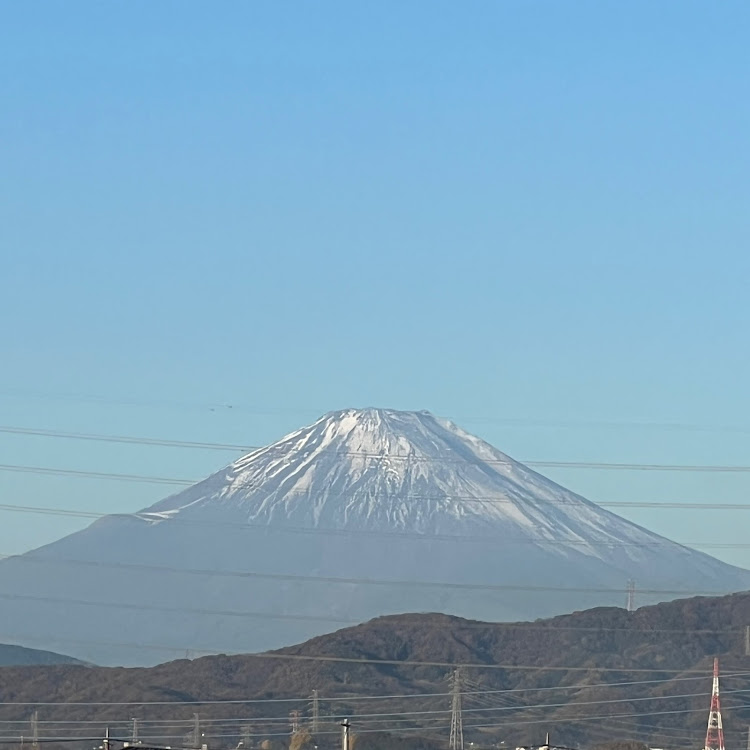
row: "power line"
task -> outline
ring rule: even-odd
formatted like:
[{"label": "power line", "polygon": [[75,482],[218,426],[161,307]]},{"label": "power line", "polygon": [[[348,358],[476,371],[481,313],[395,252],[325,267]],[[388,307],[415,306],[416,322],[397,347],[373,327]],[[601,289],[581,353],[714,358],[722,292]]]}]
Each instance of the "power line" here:
[{"label": "power line", "polygon": [[[530,711],[540,709],[549,709],[578,706],[597,706],[648,701],[681,700],[697,697],[705,698],[705,692],[687,694],[628,697],[587,701],[573,700],[557,703],[516,704],[501,706],[462,709],[463,713],[469,714],[499,711]],[[415,717],[444,716],[451,713],[451,708],[444,709],[397,711],[366,713],[353,713],[343,710],[338,713],[346,713],[348,719],[389,720],[393,717]],[[286,724],[289,718],[285,716],[272,716],[270,717],[252,717],[253,722],[261,722]],[[247,721],[247,716],[238,718],[221,718],[201,720],[207,724],[221,724]],[[747,688],[725,691],[727,695],[744,694],[750,692]],[[143,720],[144,725],[163,724],[164,719]],[[348,702],[346,698],[326,699],[327,702],[344,704]],[[435,697],[436,694],[425,694],[417,697]],[[460,691],[462,698],[473,694]],[[188,725],[192,722],[188,719],[174,721],[181,721]],[[53,720],[45,723],[55,725],[61,723]],[[299,702],[300,699],[292,699],[285,702]],[[446,695],[455,696],[456,691],[452,691]],[[391,698],[400,698],[403,696],[391,696]],[[79,723],[97,723],[93,721],[84,722]],[[76,723],[74,719],[71,723]]]},{"label": "power line", "polygon": [[564,468],[587,469],[620,470],[649,471],[684,472],[737,472],[741,473],[750,472],[750,465],[698,465],[664,464],[624,463],[589,462],[561,461],[520,461],[524,465],[537,468]]},{"label": "power line", "polygon": [[0,511],[30,513],[44,515],[83,517],[85,518],[98,519],[106,517],[111,514],[102,513],[90,511],[71,509],[48,508],[35,506],[25,506],[2,504],[0,507]]},{"label": "power line", "polygon": [[[90,736],[88,737],[62,737],[38,738],[37,741],[39,744],[60,743],[94,742],[98,743],[102,742],[102,736]],[[20,744],[21,735],[20,737],[8,738],[0,738],[0,744],[7,745],[11,744],[16,745]]]},{"label": "power line", "polygon": [[[4,425],[0,427],[0,433],[66,439],[154,446],[251,453],[262,448],[256,446],[206,441],[196,441],[89,433],[80,433],[65,431]],[[520,461],[527,466],[541,468],[564,468],[657,471],[735,472],[750,472],[750,466],[682,465],[560,461],[532,461]],[[194,484],[193,480],[98,472],[83,471],[16,465],[2,465],[0,470],[117,480],[155,483]],[[415,462],[450,461],[451,457],[425,457],[389,455],[388,460],[407,460]],[[385,458],[381,454],[352,451],[340,452],[343,455],[377,459]],[[511,464],[508,460],[488,459],[488,463]],[[514,424],[522,424],[525,420],[504,420]],[[674,429],[680,425],[663,425]]]},{"label": "power line", "polygon": [[[317,419],[331,411],[324,407],[313,408],[263,407],[235,402],[189,401],[178,401],[166,399],[148,399],[75,393],[46,393],[17,390],[6,390],[0,398],[90,403],[111,406],[129,406],[193,410],[224,411],[228,413],[243,413],[263,416],[274,415],[296,416]],[[494,424],[517,427],[590,429],[594,428],[619,429],[658,429],[670,431],[722,432],[745,434],[750,432],[750,428],[744,425],[695,423],[670,421],[607,419],[602,420],[580,419],[544,419],[528,417],[499,417],[469,414],[456,416],[452,421],[460,418],[462,422],[474,424]]]},{"label": "power line", "polygon": [[[537,703],[475,708],[463,708],[463,713],[486,713],[496,711],[527,711],[578,706],[597,706],[648,701],[682,700],[696,697],[705,698],[705,692],[687,694],[628,697],[587,701],[573,700],[557,703]],[[451,713],[451,708],[365,713],[352,713],[343,708],[338,712],[334,712],[333,716],[346,713],[348,719],[389,720],[395,717],[415,717],[444,716]],[[173,706],[202,705],[236,705],[273,702],[300,703],[300,698],[289,699],[252,701],[205,701],[145,703],[128,705],[148,706],[161,705]],[[152,728],[162,726],[167,722],[171,724],[189,726],[193,724],[193,719],[174,719],[157,718],[153,719],[142,719],[138,722],[143,726]],[[55,727],[62,725],[84,725],[101,723],[101,720],[49,720],[39,722],[40,726]],[[228,718],[202,718],[201,724],[209,725],[238,723],[247,721],[249,717]],[[253,716],[251,721],[256,722],[288,724],[288,716]],[[345,698],[325,698],[327,702],[334,704],[347,704],[352,702]],[[80,706],[125,705],[127,704],[67,703],[63,705]],[[0,725],[25,724],[24,720],[0,720]],[[426,698],[440,697],[444,694],[423,694],[412,697]],[[735,694],[747,694],[748,689],[726,691],[728,695]],[[405,696],[386,696],[391,699],[400,699]],[[461,692],[462,697],[471,696],[471,693]],[[15,703],[7,704],[3,705],[24,705]],[[455,691],[446,695],[455,695]]]},{"label": "power line", "polygon": [[[520,465],[529,468],[579,469],[633,471],[692,472],[709,473],[750,473],[750,465],[728,465],[670,464],[536,460],[482,459],[485,464],[500,466],[511,466]],[[197,479],[155,477],[139,475],[66,469],[15,464],[2,464],[0,470],[30,473],[67,475],[124,481],[136,481],[190,485],[197,483]],[[263,448],[179,441],[103,436],[81,435],[79,439],[98,440],[178,447],[206,448],[224,450],[247,450],[251,453]],[[337,455],[372,460],[407,461],[413,464],[424,463],[462,463],[467,459],[449,454],[445,456],[424,456],[372,453],[357,451],[333,451],[333,455]],[[304,451],[298,455],[305,457]]]},{"label": "power line", "polygon": [[19,427],[3,425],[0,429],[0,433],[18,435],[77,440],[131,444],[153,446],[226,451],[239,451],[250,452],[258,448],[253,446],[202,441],[191,441],[130,436],[99,434],[101,433],[82,433],[36,428]]},{"label": "power line", "polygon": [[68,476],[83,478],[102,479],[122,481],[189,486],[196,483],[196,481],[183,479],[148,476],[133,474],[122,474],[106,472],[98,472],[23,465],[13,464],[0,464],[0,471],[45,475]]},{"label": "power line", "polygon": [[[2,706],[42,706],[49,707],[60,706],[93,707],[174,706],[246,705],[281,703],[306,703],[310,696],[296,696],[287,698],[213,699],[199,700],[139,701],[3,701]],[[652,670],[619,668],[602,671],[622,672],[635,671],[670,672],[679,673],[689,671],[697,676],[614,682],[588,682],[569,685],[485,690],[477,691],[462,691],[463,697],[478,694],[498,694],[572,690],[669,684],[673,682],[707,681],[707,670],[674,670],[664,669]],[[329,703],[349,703],[362,701],[441,698],[451,696],[452,691],[420,693],[400,693],[365,695],[322,696],[319,700]],[[598,667],[565,667],[557,666],[556,670],[601,671]],[[726,673],[725,678],[746,678],[750,676],[750,671]],[[551,704],[542,703],[528,705],[520,704],[515,706],[522,709],[544,707]],[[343,659],[348,662],[354,661],[366,663],[385,663],[381,660],[371,659],[356,660]],[[548,669],[548,667],[534,667],[515,666],[508,669]],[[747,693],[746,689],[724,691],[729,693]],[[705,692],[676,697],[706,696]],[[568,701],[561,706],[578,704],[578,701]],[[398,662],[409,667],[417,662]],[[384,716],[393,715],[388,712],[369,716]],[[609,698],[591,703],[609,703]],[[269,654],[247,654],[252,657],[265,656]],[[272,718],[288,721],[287,716]],[[232,719],[215,719],[215,721],[228,721]],[[12,720],[24,724],[26,720]],[[94,667],[98,669],[112,669],[105,667]],[[658,699],[673,697],[663,695]],[[475,665],[483,668],[491,665]],[[51,723],[63,723],[60,719]],[[186,723],[193,721],[185,718]],[[445,713],[451,712],[446,708]]]},{"label": "power line", "polygon": [[[11,464],[0,464],[0,471],[122,481],[187,486],[192,486],[203,480],[166,477],[128,473],[97,472],[93,471]],[[717,510],[750,510],[750,503],[718,503],[711,501],[639,501],[605,501],[595,503],[598,507],[684,509]],[[505,503],[524,502],[525,498],[451,494],[436,495],[409,493],[408,498],[440,501],[453,500],[493,505]],[[671,467],[665,465],[599,464],[588,463],[589,468],[606,468],[611,467],[653,469],[696,471],[710,470],[723,471],[750,471],[750,466],[720,467],[691,466]],[[550,498],[545,500],[545,504],[562,505],[576,505],[582,501],[573,499],[567,500]],[[286,494],[306,495],[310,493],[301,490],[287,492]],[[22,506],[3,505],[3,508],[22,510]],[[562,465],[561,462],[545,462],[545,465]],[[565,466],[577,466],[581,465],[568,462]],[[385,494],[381,497],[392,497]]]},{"label": "power line", "polygon": [[734,511],[750,509],[750,503],[718,503],[702,501],[698,502],[676,501],[606,501],[596,503],[599,507],[614,508],[657,508],[661,509],[700,510],[708,510],[712,511],[721,510],[730,510]]},{"label": "power line", "polygon": [[[674,715],[692,713],[702,713],[704,708],[696,708],[694,709],[683,709],[642,713],[597,715],[599,716],[567,717],[554,716],[553,721],[557,723],[571,723],[627,718],[636,718],[663,715]],[[551,718],[524,720],[516,720],[515,717],[507,722],[488,724],[474,724],[467,727],[470,728],[496,728],[507,726],[511,721],[514,726],[520,724],[530,724],[549,723]]]},{"label": "power line", "polygon": [[[667,696],[642,696],[611,699],[604,699],[592,701],[583,701],[575,700],[556,703],[542,703],[529,705],[519,704],[503,706],[474,708],[464,708],[463,713],[484,713],[496,711],[514,711],[557,708],[575,706],[594,706],[627,703],[635,703],[646,701],[676,700],[697,697],[705,698],[706,692]],[[746,694],[750,690],[735,690],[733,691],[724,691],[728,694]]]},{"label": "power line", "polygon": [[[62,637],[56,635],[50,638],[32,636],[25,633],[20,634],[3,631],[2,636],[5,640],[12,640],[21,642],[42,644],[49,648],[56,644],[64,644],[94,646],[102,646],[124,648],[135,650],[147,650],[175,652],[183,655],[188,651],[202,655],[213,655],[220,649],[208,648],[197,648],[193,646],[172,646],[164,644],[152,644],[141,642],[126,642],[85,639],[74,639]],[[232,655],[241,655],[241,652],[232,652]],[[69,666],[79,666],[74,664]]]},{"label": "power line", "polygon": [[[74,639],[55,636],[51,638],[44,638],[4,632],[3,638],[26,642],[34,642],[51,649],[57,644],[67,644],[124,648],[135,650],[146,650],[163,651],[184,654],[189,651],[195,654],[206,656],[216,655],[219,651],[222,655],[255,657],[264,655],[191,644],[179,646],[138,642],[109,641],[86,639]],[[675,677],[667,679],[596,683],[590,682],[560,686],[517,688],[497,690],[482,690],[476,691],[484,694],[497,693],[498,694],[589,689],[600,687],[618,687],[634,685],[660,684],[666,682],[705,680],[705,672],[698,670],[691,670],[700,676],[692,677]],[[319,698],[321,701],[344,700],[366,700],[409,697],[445,696],[451,693],[429,693],[427,694],[406,694],[383,696],[344,696]],[[260,702],[283,702],[301,700],[294,699],[271,699],[227,701],[231,703]],[[723,680],[750,677],[750,672],[724,673]],[[626,668],[601,668],[592,667],[590,671],[597,671],[626,673],[632,671]],[[459,630],[474,626],[473,622],[456,627]],[[715,635],[732,634],[732,631],[715,631]],[[115,705],[143,705],[140,701]],[[411,662],[391,662],[391,664],[403,664],[408,667]],[[503,626],[503,623],[490,623],[489,627]],[[325,656],[320,658],[328,662],[331,658]],[[357,663],[369,663],[361,660],[351,660]],[[650,670],[656,673],[661,673],[665,670]],[[195,701],[197,705],[207,701]],[[68,705],[67,701],[58,705]],[[379,659],[373,663],[382,663]],[[293,654],[286,658],[294,658]],[[686,670],[671,670],[677,672]]]},{"label": "power line", "polygon": [[[229,528],[235,530],[248,530],[261,529],[274,532],[313,535],[349,536],[416,540],[425,541],[448,541],[462,543],[497,543],[497,538],[491,535],[434,534],[380,530],[357,530],[353,529],[278,525],[248,522],[241,525],[235,523],[166,517],[147,511],[132,513],[109,514],[72,509],[59,509],[36,506],[24,506],[0,504],[0,511],[29,513],[47,515],[80,517],[93,519],[108,518],[131,519],[149,523],[162,523],[196,525],[204,527]],[[534,537],[520,537],[513,539],[504,539],[503,544],[526,544],[592,547],[600,546],[610,548],[641,548],[675,544],[700,549],[744,549],[750,547],[750,543],[677,542],[660,538],[647,542],[627,542],[608,540],[551,539]]]},{"label": "power line", "polygon": [[[577,587],[546,586],[521,584],[479,584],[459,582],[447,582],[405,579],[389,579],[274,573],[251,571],[192,568],[182,568],[174,566],[62,558],[47,558],[24,555],[16,556],[0,554],[0,558],[31,564],[47,564],[55,566],[62,564],[87,567],[159,572],[193,575],[275,580],[308,583],[372,585],[376,586],[434,588],[464,590],[581,593],[622,593],[622,588],[583,586]],[[689,589],[656,589],[640,588],[638,594],[689,596],[727,594],[733,591],[712,591]],[[678,629],[656,630],[649,629],[643,632],[694,633],[717,633],[712,630],[690,630]],[[529,625],[498,623],[504,627],[529,627]],[[619,628],[625,632],[633,632],[633,628]],[[585,628],[590,631],[599,631],[603,628]],[[744,633],[744,629],[724,632]],[[539,626],[538,630],[550,630],[544,626]],[[579,631],[582,628],[562,628]]]},{"label": "power line", "polygon": [[279,614],[264,612],[246,612],[234,610],[216,610],[205,608],[168,607],[160,605],[136,604],[118,601],[114,602],[107,602],[83,600],[61,597],[39,596],[23,594],[0,593],[0,599],[15,601],[28,601],[58,603],[67,605],[86,606],[143,611],[151,611],[193,614],[200,615],[212,615],[226,617],[242,617],[254,619],[285,620],[306,621],[332,623],[351,625],[359,624],[360,620],[355,620],[324,616],[297,614]]},{"label": "power line", "polygon": [[[495,728],[506,727],[510,722],[515,726],[553,722],[558,723],[574,723],[605,720],[610,721],[617,721],[627,718],[639,718],[670,715],[682,715],[701,712],[701,708],[689,708],[660,711],[640,712],[623,714],[589,715],[578,717],[570,717],[558,716],[542,718],[522,719],[515,717],[504,722],[466,724],[466,729]],[[101,738],[91,737],[84,738],[80,737],[55,737],[53,738],[40,738],[41,742],[66,741],[99,741]],[[206,736],[213,739],[225,737],[237,737],[236,731],[230,734],[211,733]],[[425,731],[426,727],[401,727],[398,732]],[[368,733],[382,731],[381,729],[363,728],[359,732]],[[7,744],[18,741],[14,738],[1,738],[0,742]],[[163,735],[159,737],[150,734],[151,739],[165,739],[175,735]],[[337,730],[324,731],[320,734],[338,734]],[[440,729],[447,729],[447,726],[429,727],[433,731]],[[531,706],[527,708],[548,708],[542,705],[535,707]],[[280,736],[289,732],[280,732]],[[268,723],[261,719],[260,723]],[[270,734],[263,731],[263,735]]]},{"label": "power line", "polygon": [[640,668],[621,667],[583,666],[568,667],[557,665],[531,665],[491,664],[471,662],[443,662],[439,661],[395,660],[296,654],[265,652],[251,655],[255,658],[275,660],[312,661],[339,663],[390,665],[399,666],[457,668],[482,670],[584,672],[664,674],[664,673],[687,674],[693,673],[700,674],[705,678],[706,670],[698,669]]},{"label": "power line", "polygon": [[[595,503],[600,508],[652,508],[690,510],[750,510],[750,503],[728,503],[673,501],[606,501]],[[96,519],[111,516],[120,516],[137,517],[143,520],[157,520],[147,518],[149,511],[140,511],[133,513],[106,513],[76,509],[66,509],[24,505],[0,504],[0,511],[19,512],[39,514],[76,516]],[[489,497],[466,495],[452,495],[434,496],[409,493],[400,497],[411,499],[459,500],[480,504],[499,505],[505,503],[512,503],[512,499],[499,497],[490,499]],[[573,505],[574,503],[560,500],[546,499],[544,504],[555,505]],[[198,521],[187,521],[175,518],[162,520],[183,523],[195,523]],[[290,491],[285,494],[303,494],[305,493]],[[126,477],[131,475],[113,475]]]}]

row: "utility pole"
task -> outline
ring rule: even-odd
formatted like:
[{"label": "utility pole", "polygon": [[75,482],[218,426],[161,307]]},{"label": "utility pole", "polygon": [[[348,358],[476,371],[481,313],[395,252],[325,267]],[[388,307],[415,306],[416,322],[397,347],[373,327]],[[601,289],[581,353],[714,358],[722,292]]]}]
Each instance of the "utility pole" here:
[{"label": "utility pole", "polygon": [[714,662],[712,692],[706,737],[704,750],[725,750],[722,720],[719,693],[719,660],[715,657]]},{"label": "utility pole", "polygon": [[105,732],[105,736],[103,742],[103,750],[110,750],[110,731],[108,726],[107,725]]},{"label": "utility pole", "polygon": [[452,674],[451,679],[451,692],[452,698],[451,721],[449,745],[449,750],[464,750],[464,743],[462,719],[462,707],[461,678],[460,671],[457,667]]},{"label": "utility pole", "polygon": [[289,712],[291,734],[295,734],[299,731],[300,727],[300,714],[299,710],[293,710]]},{"label": "utility pole", "polygon": [[343,730],[342,733],[342,750],[350,750],[350,728],[351,726],[347,719],[341,724]]},{"label": "utility pole", "polygon": [[31,717],[32,744],[33,750],[38,750],[39,746],[38,723],[38,711],[34,710]]},{"label": "utility pole", "polygon": [[748,726],[747,748],[747,750],[750,750],[750,726]]},{"label": "utility pole", "polygon": [[319,707],[319,702],[318,689],[313,689],[311,699],[312,703],[311,708],[311,734],[316,735],[319,731],[320,718]]},{"label": "utility pole", "polygon": [[747,624],[745,634],[745,655],[750,657],[750,625]]},{"label": "utility pole", "polygon": [[627,584],[626,609],[630,614],[636,610],[635,599],[636,588],[635,587],[635,582],[633,579],[629,579]]}]

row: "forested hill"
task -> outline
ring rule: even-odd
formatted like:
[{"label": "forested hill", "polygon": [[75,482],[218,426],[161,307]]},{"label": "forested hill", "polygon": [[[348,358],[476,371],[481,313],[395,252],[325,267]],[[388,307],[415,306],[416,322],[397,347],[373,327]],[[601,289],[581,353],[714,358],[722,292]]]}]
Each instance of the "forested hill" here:
[{"label": "forested hill", "polygon": [[[254,738],[287,729],[290,711],[298,711],[303,726],[310,726],[312,691],[318,694],[321,732],[317,746],[337,745],[338,721],[349,716],[361,733],[384,729],[384,714],[399,716],[387,729],[415,737],[442,738],[450,710],[448,677],[455,665],[461,665],[465,734],[473,742],[541,743],[547,730],[563,745],[593,745],[612,740],[644,740],[657,747],[701,746],[708,712],[713,657],[720,657],[726,746],[745,746],[750,713],[750,656],[745,655],[745,632],[750,620],[750,593],[721,597],[684,599],[628,612],[617,608],[599,608],[534,622],[511,624],[477,622],[438,614],[416,614],[384,617],[264,655],[210,656],[166,663],[152,668],[6,667],[0,671],[0,719],[27,720],[31,703],[68,703],[40,708],[44,720],[96,720],[108,723],[115,736],[126,734],[132,717],[137,714],[145,740],[150,722],[161,721],[162,732],[188,733],[196,711],[221,741],[236,747],[242,726],[251,726]],[[246,701],[221,705],[203,701]],[[105,702],[140,704],[102,706]]]}]

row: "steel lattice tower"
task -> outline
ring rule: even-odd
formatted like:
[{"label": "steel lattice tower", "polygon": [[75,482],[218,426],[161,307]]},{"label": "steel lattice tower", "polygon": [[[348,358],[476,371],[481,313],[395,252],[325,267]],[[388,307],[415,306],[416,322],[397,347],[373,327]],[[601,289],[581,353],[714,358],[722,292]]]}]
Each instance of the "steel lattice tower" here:
[{"label": "steel lattice tower", "polygon": [[313,689],[311,699],[312,703],[311,710],[311,733],[314,735],[318,734],[320,726],[320,719],[319,704],[318,689]]},{"label": "steel lattice tower", "polygon": [[462,706],[461,683],[461,678],[459,669],[455,669],[451,677],[452,687],[452,705],[451,722],[449,746],[450,750],[464,750],[464,743],[462,719]]},{"label": "steel lattice tower", "polygon": [[704,750],[725,750],[722,720],[721,713],[719,691],[719,663],[718,658],[714,658],[714,664],[712,693],[705,744]]},{"label": "steel lattice tower", "polygon": [[635,592],[636,594],[635,581],[631,579],[627,582],[626,605],[626,610],[630,613],[634,612],[636,608],[635,603]]},{"label": "steel lattice tower", "polygon": [[139,744],[139,719],[135,717],[131,719],[132,724],[131,735],[131,744]]},{"label": "steel lattice tower", "polygon": [[38,750],[39,746],[38,718],[38,711],[35,710],[32,714],[31,718],[32,738],[32,746],[33,750]]}]

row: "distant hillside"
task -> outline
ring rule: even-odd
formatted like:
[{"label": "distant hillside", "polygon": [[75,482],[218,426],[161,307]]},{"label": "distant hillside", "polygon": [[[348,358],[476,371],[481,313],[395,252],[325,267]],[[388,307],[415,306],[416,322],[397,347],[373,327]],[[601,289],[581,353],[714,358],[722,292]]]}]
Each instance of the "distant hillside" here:
[{"label": "distant hillside", "polygon": [[45,665],[63,665],[84,664],[80,661],[71,657],[48,651],[34,649],[13,645],[0,644],[0,666],[22,666]]},{"label": "distant hillside", "polygon": [[[14,603],[3,610],[2,627],[55,650],[67,642],[76,658],[105,665],[151,666],[193,648],[208,652],[257,652],[280,647],[379,616],[415,612],[441,612],[482,621],[509,621],[548,617],[580,608],[621,605],[627,580],[638,580],[640,603],[649,604],[695,593],[718,595],[750,589],[750,573],[651,532],[566,489],[450,422],[427,413],[366,408],[335,411],[263,448],[257,448],[201,481],[136,513],[112,515],[40,549],[0,560],[0,594]],[[126,639],[102,636],[115,630],[128,635]],[[132,649],[133,643],[150,645],[148,649]]]},{"label": "distant hillside", "polygon": [[[40,707],[41,720],[93,720],[109,726],[114,736],[129,737],[131,717],[137,716],[143,741],[149,737],[149,722],[159,721],[159,742],[187,746],[195,712],[199,713],[209,747],[255,746],[266,736],[274,749],[287,746],[290,711],[298,711],[301,726],[310,728],[313,690],[317,690],[320,726],[313,742],[322,750],[339,746],[339,721],[350,717],[354,731],[375,739],[375,730],[401,733],[411,747],[446,744],[451,700],[447,678],[453,664],[461,664],[465,681],[462,695],[466,738],[478,746],[542,742],[547,730],[558,744],[591,747],[614,741],[645,741],[654,747],[701,747],[707,718],[713,656],[721,657],[724,722],[728,748],[745,747],[750,716],[750,657],[745,655],[745,629],[750,620],[750,593],[717,598],[695,598],[645,607],[632,614],[616,608],[599,608],[531,623],[490,624],[433,613],[385,617],[262,656],[217,656],[175,661],[152,668],[12,667],[0,669],[0,719],[27,720],[32,709],[26,704],[64,702],[68,705]],[[169,706],[75,705],[95,701],[99,703],[175,702]],[[218,705],[195,702],[224,700],[260,702]]]}]

